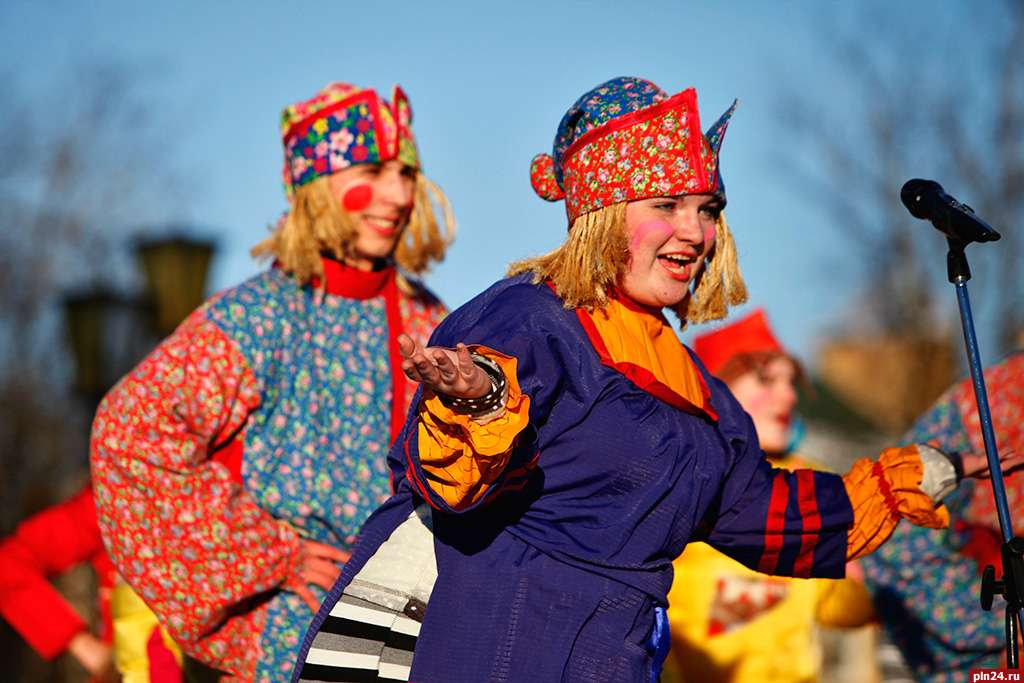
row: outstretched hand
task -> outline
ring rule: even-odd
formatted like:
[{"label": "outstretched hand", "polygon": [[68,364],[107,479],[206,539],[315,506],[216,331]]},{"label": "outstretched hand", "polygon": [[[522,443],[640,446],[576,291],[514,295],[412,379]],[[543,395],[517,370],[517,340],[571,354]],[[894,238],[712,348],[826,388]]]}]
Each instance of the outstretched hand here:
[{"label": "outstretched hand", "polygon": [[[983,480],[991,477],[985,453],[961,454],[963,466],[964,478],[971,478]],[[1018,453],[1011,451],[1004,451],[1000,453],[1001,470],[1005,476],[1024,468],[1024,453]]]},{"label": "outstretched hand", "polygon": [[454,349],[442,347],[431,347],[423,348],[407,335],[401,334],[398,338],[399,350],[402,356],[402,370],[410,380],[421,383],[435,392],[458,398],[476,398],[486,395],[492,388],[491,380],[485,372],[473,362],[467,347],[461,343]]},{"label": "outstretched hand", "polygon": [[314,613],[318,611],[321,603],[307,585],[313,584],[327,591],[334,587],[341,570],[337,563],[343,563],[349,561],[350,553],[328,545],[304,539],[301,543],[302,558],[294,576],[290,578],[285,587],[299,596]]}]

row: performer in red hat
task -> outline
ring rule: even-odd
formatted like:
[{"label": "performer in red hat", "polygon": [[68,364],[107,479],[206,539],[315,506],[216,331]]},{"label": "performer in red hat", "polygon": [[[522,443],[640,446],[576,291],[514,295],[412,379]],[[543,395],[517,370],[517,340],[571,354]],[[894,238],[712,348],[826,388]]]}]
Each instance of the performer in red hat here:
[{"label": "performer in red hat", "polygon": [[422,683],[500,681],[655,681],[668,648],[667,596],[672,580],[672,561],[691,540],[704,540],[743,563],[770,574],[841,577],[847,560],[870,552],[885,540],[900,519],[940,527],[947,518],[935,502],[957,482],[954,463],[934,449],[913,446],[885,451],[878,462],[862,461],[847,475],[773,469],[764,458],[750,420],[723,383],[711,376],[679,341],[661,310],[671,308],[684,323],[720,318],[745,296],[730,232],[723,216],[725,194],[719,170],[719,151],[731,111],[702,133],[694,89],[670,95],[646,80],[615,78],[582,95],[562,119],[551,154],[535,158],[531,171],[534,188],[547,199],[566,199],[569,231],[564,242],[550,253],[512,265],[511,274],[454,312],[437,329],[429,346],[402,339],[403,368],[423,390],[389,456],[397,492],[365,524],[351,558],[304,640],[295,677],[307,680],[367,680],[357,646],[334,637],[356,611],[383,612],[358,585],[369,575],[383,584],[409,574],[410,566],[394,559],[405,545],[400,533],[422,503],[431,506],[437,576],[421,626],[409,678]]},{"label": "performer in red hat", "polygon": [[424,344],[445,309],[414,277],[443,257],[453,225],[444,195],[423,173],[411,128],[412,112],[405,94],[396,87],[389,101],[373,90],[336,82],[283,112],[284,176],[291,207],[253,254],[273,262],[271,269],[210,299],[107,395],[98,411],[93,429],[92,464],[100,526],[115,565],[189,655],[242,681],[278,681],[290,671],[293,654],[325,590],[333,583],[362,522],[391,492],[385,453],[403,421],[414,387],[401,372],[397,338],[401,333]]}]

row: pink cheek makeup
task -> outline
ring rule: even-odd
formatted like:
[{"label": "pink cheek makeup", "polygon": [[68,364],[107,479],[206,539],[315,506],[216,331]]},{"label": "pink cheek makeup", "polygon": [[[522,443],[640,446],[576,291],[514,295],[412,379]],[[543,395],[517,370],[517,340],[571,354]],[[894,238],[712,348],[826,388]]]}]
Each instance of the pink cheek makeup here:
[{"label": "pink cheek makeup", "polygon": [[636,249],[650,234],[657,234],[659,239],[666,240],[672,235],[673,231],[672,226],[666,221],[659,219],[653,219],[640,224],[633,233],[631,241],[631,248]]},{"label": "pink cheek makeup", "polygon": [[345,210],[351,212],[357,212],[362,210],[369,206],[373,198],[373,191],[371,185],[364,183],[359,183],[351,186],[344,191],[342,198],[342,205]]},{"label": "pink cheek makeup", "polygon": [[710,227],[704,231],[704,238],[705,254],[709,250],[713,243],[716,238],[717,232],[717,223],[710,225]]}]

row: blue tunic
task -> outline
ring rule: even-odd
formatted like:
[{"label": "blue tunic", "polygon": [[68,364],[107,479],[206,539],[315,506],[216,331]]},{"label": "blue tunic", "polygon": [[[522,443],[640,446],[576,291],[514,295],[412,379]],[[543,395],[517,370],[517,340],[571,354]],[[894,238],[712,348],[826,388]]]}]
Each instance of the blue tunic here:
[{"label": "blue tunic", "polygon": [[[308,631],[298,661],[303,661],[316,632],[349,581],[424,494],[433,507],[438,576],[421,629],[410,679],[420,683],[499,681],[649,681],[654,651],[649,644],[656,606],[664,607],[672,579],[672,561],[690,540],[703,540],[756,569],[767,544],[777,554],[776,573],[791,574],[800,555],[816,577],[843,575],[852,511],[840,476],[818,473],[800,478],[772,468],[762,457],[751,421],[722,383],[700,369],[711,390],[717,420],[682,412],[639,388],[630,379],[602,363],[578,319],[549,288],[519,276],[498,283],[455,312],[435,331],[431,345],[481,344],[517,359],[519,385],[530,398],[530,426],[520,434],[507,467],[482,500],[458,513],[418,482],[427,481],[417,454],[418,413],[414,407],[389,457],[398,492],[365,523],[351,560]],[[775,529],[765,544],[769,517]]]}]

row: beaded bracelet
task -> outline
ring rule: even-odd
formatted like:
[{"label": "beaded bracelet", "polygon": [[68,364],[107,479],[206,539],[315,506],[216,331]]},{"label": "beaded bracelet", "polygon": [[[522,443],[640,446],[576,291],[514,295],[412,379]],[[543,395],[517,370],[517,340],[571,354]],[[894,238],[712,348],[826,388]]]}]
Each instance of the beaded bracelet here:
[{"label": "beaded bracelet", "polygon": [[474,363],[487,374],[491,382],[492,388],[487,394],[474,398],[462,398],[439,393],[437,395],[442,404],[454,411],[476,418],[490,414],[502,408],[507,399],[508,384],[503,372],[498,364],[483,355],[472,353],[471,357]]}]

